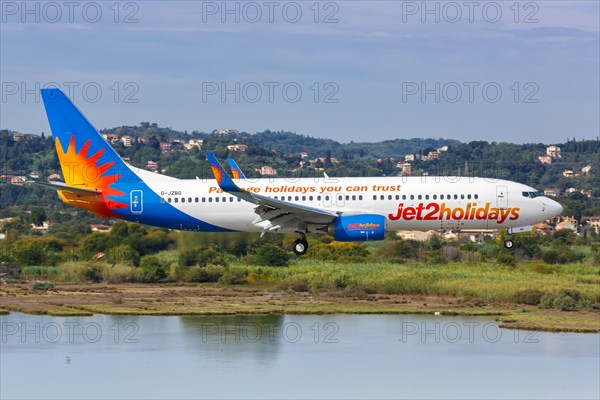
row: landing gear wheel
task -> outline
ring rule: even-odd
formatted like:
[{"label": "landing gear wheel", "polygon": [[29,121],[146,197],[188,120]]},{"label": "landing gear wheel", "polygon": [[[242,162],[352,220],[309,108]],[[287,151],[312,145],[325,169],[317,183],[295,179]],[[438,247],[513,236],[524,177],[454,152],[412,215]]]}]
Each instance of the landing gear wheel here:
[{"label": "landing gear wheel", "polygon": [[510,249],[514,246],[514,243],[509,239],[507,239],[504,243],[505,248]]},{"label": "landing gear wheel", "polygon": [[306,253],[308,249],[308,243],[305,238],[299,238],[294,242],[293,246],[293,250],[296,255],[302,255]]}]

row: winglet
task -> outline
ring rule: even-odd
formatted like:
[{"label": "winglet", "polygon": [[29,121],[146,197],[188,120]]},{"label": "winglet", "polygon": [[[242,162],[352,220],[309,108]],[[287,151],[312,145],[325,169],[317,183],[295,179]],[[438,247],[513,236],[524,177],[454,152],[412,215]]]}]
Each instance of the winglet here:
[{"label": "winglet", "polygon": [[233,181],[227,174],[221,165],[216,158],[212,152],[206,152],[207,158],[210,164],[212,171],[219,186],[223,191],[228,192],[240,192],[242,191]]},{"label": "winglet", "polygon": [[228,162],[230,166],[232,172],[233,178],[237,180],[240,179],[246,179],[246,177],[244,173],[243,173],[241,169],[235,161],[235,160],[231,158],[227,158]]}]

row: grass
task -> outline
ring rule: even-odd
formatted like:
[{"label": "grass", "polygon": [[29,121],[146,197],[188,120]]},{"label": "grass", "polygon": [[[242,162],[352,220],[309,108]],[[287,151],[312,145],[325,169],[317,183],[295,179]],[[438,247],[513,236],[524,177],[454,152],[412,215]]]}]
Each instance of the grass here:
[{"label": "grass", "polygon": [[299,281],[304,281],[310,291],[335,288],[350,288],[389,294],[411,294],[449,296],[467,299],[478,299],[495,302],[513,302],[517,293],[527,290],[538,290],[548,293],[553,293],[564,289],[577,290],[588,304],[600,304],[600,267],[582,264],[573,264],[555,268],[553,273],[540,273],[528,270],[526,264],[516,268],[500,266],[490,263],[471,264],[461,263],[451,263],[439,265],[431,265],[419,263],[407,264],[368,263],[360,264],[341,264],[301,261],[287,268],[271,267],[258,267],[242,265],[234,265],[229,269],[247,271],[250,278],[256,283],[290,285]]},{"label": "grass", "polygon": [[[229,265],[229,272],[243,276],[249,284],[237,285],[213,284],[112,284],[118,276],[136,274],[140,269],[126,266],[102,266],[101,271],[107,282],[100,285],[87,283],[63,285],[47,292],[32,291],[30,285],[0,287],[0,310],[52,315],[90,315],[94,313],[129,315],[202,315],[225,314],[318,314],[341,313],[366,314],[422,314],[496,316],[502,327],[534,330],[588,332],[600,332],[600,314],[597,310],[600,304],[600,267],[582,263],[540,268],[532,263],[522,263],[516,267],[502,266],[492,263],[465,263],[429,264],[415,261],[404,264],[374,263],[340,264],[297,259],[290,267],[252,266],[240,263]],[[518,304],[519,294],[529,291],[544,294],[577,292],[579,311],[570,312]],[[64,282],[80,282],[85,273],[83,264],[67,263],[58,267],[57,280]]]}]

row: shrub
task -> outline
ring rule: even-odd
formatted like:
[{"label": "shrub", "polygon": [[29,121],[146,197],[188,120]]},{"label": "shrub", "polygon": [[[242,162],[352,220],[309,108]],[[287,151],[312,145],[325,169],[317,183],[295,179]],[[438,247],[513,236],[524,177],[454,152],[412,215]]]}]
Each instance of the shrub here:
[{"label": "shrub", "polygon": [[186,271],[183,276],[183,279],[188,282],[217,282],[223,276],[224,272],[222,268],[193,266]]},{"label": "shrub", "polygon": [[242,271],[225,271],[219,280],[219,283],[231,285],[246,284],[248,283],[246,278],[246,274]]},{"label": "shrub", "polygon": [[143,272],[143,280],[146,282],[157,282],[167,277],[167,272],[165,267],[158,257],[152,256],[145,256],[141,258],[140,267]]},{"label": "shrub", "polygon": [[543,274],[551,274],[555,271],[553,267],[549,265],[542,262],[532,262],[527,266],[527,270],[529,271],[538,273]]},{"label": "shrub", "polygon": [[575,290],[570,290],[564,289],[552,294],[547,294],[542,297],[540,301],[540,306],[547,308],[559,309],[563,311],[573,311],[577,310],[581,308],[581,294]]},{"label": "shrub", "polygon": [[33,266],[23,267],[20,274],[27,276],[53,276],[58,274],[58,271],[56,267]]},{"label": "shrub", "polygon": [[314,243],[309,249],[307,253],[308,257],[322,261],[330,261],[346,263],[359,262],[364,262],[369,253],[364,244],[351,242],[334,242],[336,241],[327,244],[323,243]]},{"label": "shrub", "polygon": [[54,289],[54,285],[52,282],[48,281],[37,281],[33,283],[32,288],[35,290],[45,291]]},{"label": "shrub", "polygon": [[123,244],[110,249],[107,252],[107,259],[109,263],[116,264],[126,264],[135,266],[139,266],[140,260],[139,253],[134,250],[131,246]]},{"label": "shrub", "polygon": [[521,304],[534,305],[539,305],[545,293],[539,290],[533,289],[528,289],[517,292],[512,299],[517,303]]},{"label": "shrub", "polygon": [[179,264],[182,266],[192,266],[194,265],[205,266],[209,264],[216,265],[226,265],[226,261],[221,252],[216,249],[212,244],[208,246],[199,248],[186,251],[180,254],[179,259]]},{"label": "shrub", "polygon": [[256,252],[255,260],[258,265],[273,266],[288,266],[290,258],[289,252],[280,247],[270,243],[266,243],[261,245]]},{"label": "shrub", "polygon": [[497,257],[497,261],[503,265],[514,266],[516,263],[514,258],[513,255],[506,252],[501,252]]},{"label": "shrub", "polygon": [[295,292],[308,292],[309,290],[309,286],[307,281],[303,279],[297,279],[284,283],[284,287],[290,289]]},{"label": "shrub", "polygon": [[98,283],[102,281],[102,277],[103,269],[101,264],[93,263],[91,263],[86,266],[88,267],[84,269],[83,274],[86,280],[96,283]]}]

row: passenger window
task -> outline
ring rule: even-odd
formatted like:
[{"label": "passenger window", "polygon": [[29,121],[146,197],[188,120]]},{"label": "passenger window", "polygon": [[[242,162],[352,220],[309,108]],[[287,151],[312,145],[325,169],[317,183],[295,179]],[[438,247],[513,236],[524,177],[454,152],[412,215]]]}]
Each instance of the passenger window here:
[{"label": "passenger window", "polygon": [[299,199],[299,197],[297,196],[295,196],[295,201],[298,201]]},{"label": "passenger window", "polygon": [[179,202],[178,201],[178,198],[174,198],[175,203]]},{"label": "passenger window", "polygon": [[385,196],[384,195],[380,195],[380,200],[384,200],[385,198]]},{"label": "passenger window", "polygon": [[234,198],[232,197],[230,197],[230,202],[233,202],[234,200]]},{"label": "passenger window", "polygon": [[458,195],[455,194],[454,197],[455,200],[458,199]]},{"label": "passenger window", "polygon": [[407,196],[406,198],[406,195],[402,195],[402,200],[406,200]]},{"label": "passenger window", "polygon": [[478,199],[478,194],[475,194],[474,197],[476,199]]},{"label": "passenger window", "polygon": [[164,203],[165,201],[165,199],[161,197],[161,203]]},{"label": "passenger window", "polygon": [[322,197],[320,195],[318,196],[317,197],[317,201],[321,201]]},{"label": "passenger window", "polygon": [[168,198],[168,203],[171,203],[172,201],[172,199],[170,198]]},{"label": "passenger window", "polygon": [[208,199],[209,202],[212,202],[213,200],[212,196],[211,198],[210,196]]},{"label": "passenger window", "polygon": [[327,196],[325,196],[325,200],[328,201],[330,200],[330,198],[327,194]]},{"label": "passenger window", "polygon": [[375,195],[373,195],[373,200],[377,200],[377,196]]},{"label": "passenger window", "polygon": [[203,203],[206,202],[206,198],[204,197],[202,197],[202,201]]},{"label": "passenger window", "polygon": [[181,198],[181,202],[184,203],[185,203],[185,198]]},{"label": "passenger window", "polygon": [[237,202],[241,202],[241,198],[238,197],[237,200]]},{"label": "passenger window", "polygon": [[437,200],[437,196],[435,193],[433,196],[433,200]]},{"label": "passenger window", "polygon": [[199,202],[199,198],[197,196],[195,199],[196,204],[197,203]]},{"label": "passenger window", "polygon": [[465,199],[465,195],[463,193],[462,195],[461,193],[460,198],[464,200]]},{"label": "passenger window", "polygon": [[471,194],[468,194],[467,196],[467,200],[468,198],[469,200],[472,198]]},{"label": "passenger window", "polygon": [[393,196],[392,198],[392,195],[388,195],[388,200],[392,200]]},{"label": "passenger window", "polygon": [[346,201],[350,200],[350,196],[348,195],[346,195]]},{"label": "passenger window", "polygon": [[410,199],[413,200],[414,200],[414,195],[410,195]]},{"label": "passenger window", "polygon": [[418,200],[421,200],[422,199],[422,195],[419,194],[418,196]]},{"label": "passenger window", "polygon": [[306,196],[302,196],[302,201],[306,201]]},{"label": "passenger window", "polygon": [[313,196],[309,196],[309,201],[313,201]]},{"label": "passenger window", "polygon": [[215,199],[216,202],[219,202],[220,200],[219,196],[218,198],[217,196]]},{"label": "passenger window", "polygon": [[425,199],[428,200],[429,200],[429,195],[425,195]]}]

